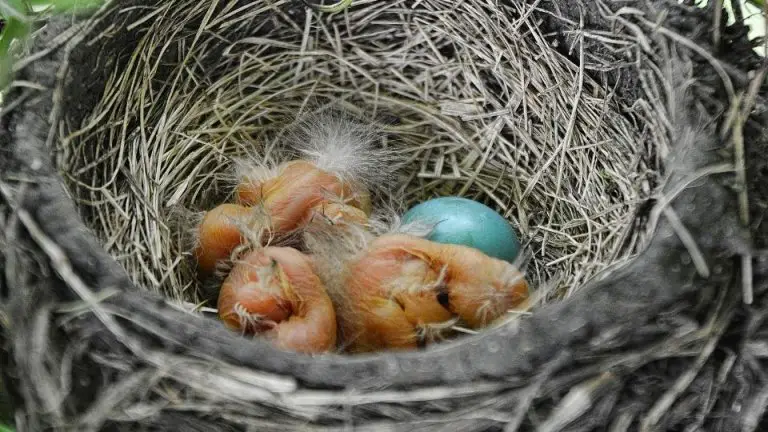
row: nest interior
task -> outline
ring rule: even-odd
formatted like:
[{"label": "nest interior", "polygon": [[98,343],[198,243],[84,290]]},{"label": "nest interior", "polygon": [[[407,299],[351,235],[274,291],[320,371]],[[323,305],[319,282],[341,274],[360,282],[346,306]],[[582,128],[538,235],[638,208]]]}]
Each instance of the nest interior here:
[{"label": "nest interior", "polygon": [[218,204],[231,188],[233,160],[246,154],[264,161],[284,147],[283,130],[307,113],[330,106],[382,126],[382,145],[396,151],[407,164],[377,207],[395,201],[400,211],[435,196],[463,195],[493,206],[517,228],[531,258],[526,272],[542,301],[569,295],[599,270],[634,253],[642,233],[641,210],[658,182],[659,148],[666,148],[665,135],[655,133],[642,118],[644,110],[634,110],[617,97],[615,89],[585,74],[587,52],[577,46],[570,49],[577,62],[555,48],[557,41],[526,19],[526,4],[490,4],[484,1],[360,2],[338,15],[314,11],[298,1],[227,3],[167,2],[157,7],[157,17],[142,23],[125,23],[136,35],[133,46],[123,47],[117,59],[96,52],[113,53],[114,32],[101,33],[73,53],[72,74],[84,83],[107,78],[104,92],[84,117],[82,111],[62,111],[62,135],[57,142],[60,168],[88,226],[98,234],[104,246],[130,274],[136,284],[191,304],[200,304],[199,288],[183,227],[173,223],[175,207],[204,211]]},{"label": "nest interior", "polygon": [[[730,173],[739,170],[739,148],[754,156],[765,148],[765,105],[759,65],[739,23],[725,28],[713,6],[702,10],[674,2],[628,2],[623,8],[601,2],[424,1],[361,1],[342,13],[329,15],[307,9],[302,2],[122,2],[106,7],[91,21],[51,24],[40,33],[36,54],[22,61],[21,76],[2,118],[8,152],[3,154],[3,306],[6,376],[18,405],[17,422],[33,430],[77,424],[80,430],[105,427],[224,430],[298,430],[308,423],[413,430],[519,430],[670,429],[756,430],[765,409],[762,380],[763,283],[755,276],[749,292],[758,307],[739,307],[744,274],[765,272],[765,262],[751,257],[743,221],[750,218],[758,247],[762,243],[760,164],[748,163],[750,201],[736,200]],[[569,297],[517,322],[435,350],[348,360],[331,356],[312,359],[278,352],[263,343],[244,341],[134,289],[156,292],[178,302],[197,303],[197,290],[179,231],[166,222],[175,205],[200,211],[225,194],[233,156],[280,147],[280,133],[304,111],[332,105],[372,120],[384,119],[385,145],[399,150],[410,162],[396,185],[405,207],[434,195],[465,194],[496,207],[519,229],[533,256],[528,273],[542,300]],[[747,107],[741,117],[729,110],[734,96],[743,90]],[[690,95],[675,100],[677,87],[690,88]],[[70,196],[56,188],[62,177]],[[737,347],[723,335],[737,335]]]}]

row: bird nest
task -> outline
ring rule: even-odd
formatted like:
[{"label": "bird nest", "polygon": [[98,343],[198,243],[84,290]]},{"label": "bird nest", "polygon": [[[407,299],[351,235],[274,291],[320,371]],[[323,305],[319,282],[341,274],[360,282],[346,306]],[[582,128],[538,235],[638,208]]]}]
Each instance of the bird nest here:
[{"label": "bird nest", "polygon": [[[458,194],[489,204],[507,217],[527,244],[531,285],[559,296],[570,294],[598,271],[634,252],[640,232],[639,211],[658,181],[658,148],[665,146],[664,137],[635,126],[639,118],[618,100],[613,89],[587,75],[584,48],[573,47],[578,63],[558,51],[540,28],[525,20],[525,4],[491,6],[480,0],[449,6],[443,1],[364,3],[339,13],[306,12],[292,0],[223,6],[197,2],[166,2],[160,7],[171,11],[146,22],[129,61],[107,68],[109,87],[83,122],[73,123],[57,143],[61,167],[85,220],[137,284],[179,300],[199,304],[190,248],[170,222],[177,207],[198,211],[210,210],[231,191],[235,163],[240,157],[282,161],[280,153],[293,142],[284,138],[286,130],[312,113],[331,107],[379,127],[379,144],[402,156],[404,167],[378,166],[367,170],[401,175],[374,201],[374,208],[405,209],[430,198]],[[308,124],[308,135],[324,133],[328,125]]]},{"label": "bird nest", "polygon": [[[750,158],[767,149],[764,73],[739,19],[729,27],[714,6],[702,9],[676,2],[484,1],[361,1],[332,12],[295,0],[210,2],[138,0],[109,4],[89,19],[53,21],[39,31],[29,57],[23,59],[0,122],[8,152],[0,154],[1,263],[6,379],[17,404],[16,422],[33,431],[48,426],[81,430],[142,427],[175,430],[299,430],[311,424],[332,428],[352,425],[373,430],[595,430],[692,430],[715,423],[723,430],[755,430],[765,409],[765,387],[748,379],[762,376],[763,282],[756,276],[768,268],[756,255],[750,237],[761,247],[765,168]],[[520,234],[528,260],[524,270],[535,297],[529,310],[492,329],[421,351],[348,357],[337,353],[312,357],[281,351],[262,341],[243,339],[204,314],[205,291],[196,275],[187,234],[199,215],[230,196],[238,161],[245,157],[261,163],[290,159],[296,124],[309,134],[328,125],[306,125],[306,117],[329,109],[346,113],[371,128],[374,147],[399,156],[397,167],[358,165],[385,186],[375,190],[373,207],[400,212],[429,198],[459,194],[485,203],[502,213]],[[741,334],[738,346],[723,341],[728,332]]]}]

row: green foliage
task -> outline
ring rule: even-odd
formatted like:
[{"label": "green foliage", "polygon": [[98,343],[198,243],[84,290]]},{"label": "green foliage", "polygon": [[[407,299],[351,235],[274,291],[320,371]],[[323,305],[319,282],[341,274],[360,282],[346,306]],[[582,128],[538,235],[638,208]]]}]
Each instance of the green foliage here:
[{"label": "green foliage", "polygon": [[103,0],[0,0],[0,18],[5,23],[0,34],[0,92],[5,89],[12,79],[13,74],[12,67],[15,59],[21,54],[22,48],[31,33],[33,22],[40,17],[49,14],[63,14],[86,13],[103,4]]},{"label": "green foliage", "polygon": [[42,9],[50,12],[59,14],[64,13],[77,13],[90,10],[97,8],[103,4],[103,0],[27,0],[26,2],[34,9]]},{"label": "green foliage", "polygon": [[14,41],[22,41],[26,39],[30,30],[30,25],[29,10],[26,4],[21,0],[0,0],[0,14],[4,21],[4,27],[0,36],[0,90],[4,89],[10,80],[13,61],[16,53],[13,51]]}]

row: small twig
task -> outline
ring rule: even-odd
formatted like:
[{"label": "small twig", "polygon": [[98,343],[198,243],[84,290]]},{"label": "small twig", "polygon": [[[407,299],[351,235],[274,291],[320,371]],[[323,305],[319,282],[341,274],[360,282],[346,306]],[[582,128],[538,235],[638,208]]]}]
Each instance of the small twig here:
[{"label": "small twig", "polygon": [[720,29],[722,21],[723,4],[723,0],[716,0],[714,6],[713,40],[713,45],[716,51],[719,48],[721,39],[721,31]]},{"label": "small twig", "polygon": [[[43,231],[28,212],[22,208],[16,208],[15,211],[18,217],[31,236],[48,256],[52,266],[63,280],[87,303],[91,309],[107,328],[120,340],[127,346],[135,348],[137,352],[141,350],[131,341],[127,340],[124,333],[117,323],[99,305],[99,299],[94,292],[90,290],[74,270],[65,252],[52,240]],[[0,191],[10,203],[11,193],[4,184],[0,184]]]},{"label": "small twig", "polygon": [[764,383],[760,388],[756,395],[754,395],[746,407],[743,414],[741,432],[753,432],[757,430],[760,425],[766,410],[768,407],[768,383]]},{"label": "small twig", "polygon": [[[718,300],[718,305],[715,309],[712,322],[709,326],[710,335],[707,341],[691,367],[676,380],[672,387],[667,390],[662,396],[653,406],[641,422],[641,431],[646,432],[655,430],[663,416],[665,415],[680,396],[690,385],[694,380],[703,366],[710,358],[733,315],[736,312],[734,307],[727,306],[733,302],[727,302],[727,298],[728,290],[723,290]],[[725,311],[721,311],[723,307],[728,307]]]},{"label": "small twig", "polygon": [[703,178],[714,175],[727,173],[731,173],[735,171],[734,165],[729,162],[705,167],[691,173],[672,187],[671,190],[657,197],[657,202],[650,213],[648,226],[651,231],[655,230],[660,216],[664,213],[664,209],[671,205],[672,201],[681,194],[686,191],[689,186],[695,182]]},{"label": "small twig", "polygon": [[695,239],[684,225],[677,215],[677,213],[670,207],[665,207],[661,210],[666,217],[675,232],[688,251],[697,270],[701,277],[708,278],[710,274],[710,271],[703,254],[697,244]]},{"label": "small twig", "polygon": [[724,383],[725,383],[736,361],[737,356],[729,351],[718,373],[714,384],[714,388],[711,393],[709,400],[705,402],[701,412],[697,414],[697,418],[695,422],[686,427],[685,432],[697,432],[701,430],[701,426],[708,418],[709,414],[715,406],[718,400],[717,398],[721,391]]},{"label": "small twig", "polygon": [[598,377],[574,387],[569,392],[555,408],[544,423],[539,426],[537,432],[556,432],[561,430],[588,411],[593,406],[594,402],[600,398],[608,388],[618,384],[618,378],[612,372],[605,372]]},{"label": "small twig", "polygon": [[720,78],[727,93],[732,98],[735,94],[735,89],[728,72],[735,75],[742,81],[744,77],[744,74],[729,67],[704,48],[690,39],[662,26],[659,26],[655,23],[643,18],[639,19],[648,27],[668,37],[678,43],[685,46],[698,54],[708,61]]},{"label": "small twig", "polygon": [[352,390],[344,392],[326,391],[316,391],[306,390],[293,393],[290,397],[291,403],[297,406],[307,407],[335,405],[356,406],[378,403],[392,403],[421,402],[454,398],[497,392],[510,386],[506,383],[481,383],[477,382],[463,387],[440,387],[422,388],[410,391],[379,391],[367,393]]},{"label": "small twig", "polygon": [[506,424],[504,432],[514,432],[518,430],[524,418],[525,414],[528,410],[536,397],[539,393],[545,381],[549,379],[553,373],[563,365],[570,356],[568,352],[562,352],[559,356],[545,366],[544,370],[541,371],[536,378],[523,392],[522,397],[518,400],[512,415],[512,419]]},{"label": "small twig", "polygon": [[333,4],[329,5],[317,4],[313,3],[309,0],[301,0],[305,5],[313,9],[326,13],[336,13],[341,12],[348,8],[352,6],[353,0],[340,0]]}]

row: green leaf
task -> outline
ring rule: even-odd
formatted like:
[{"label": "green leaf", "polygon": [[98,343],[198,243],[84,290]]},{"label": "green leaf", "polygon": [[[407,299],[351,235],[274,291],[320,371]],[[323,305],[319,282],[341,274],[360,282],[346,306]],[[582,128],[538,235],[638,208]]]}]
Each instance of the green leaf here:
[{"label": "green leaf", "polygon": [[49,12],[56,13],[81,12],[91,10],[100,7],[104,2],[104,0],[27,0],[28,4],[33,8],[37,10],[43,8]]},{"label": "green leaf", "polygon": [[12,52],[15,40],[19,45],[25,42],[31,31],[31,22],[34,16],[38,16],[43,12],[55,14],[74,13],[86,12],[99,7],[104,4],[104,0],[0,0],[0,17],[5,18],[5,25],[0,35],[0,91],[4,90],[12,80],[13,73],[12,69],[16,53]]},{"label": "green leaf", "polygon": [[13,42],[17,41],[22,44],[28,36],[30,31],[30,25],[26,22],[14,18],[10,18],[6,20],[5,26],[0,37],[0,90],[5,89],[12,79],[12,69],[14,62],[15,56],[13,52]]},{"label": "green leaf", "polygon": [[22,0],[0,0],[0,17],[3,17],[9,19],[13,18],[25,22],[29,20],[28,13],[30,9],[26,3]]}]

